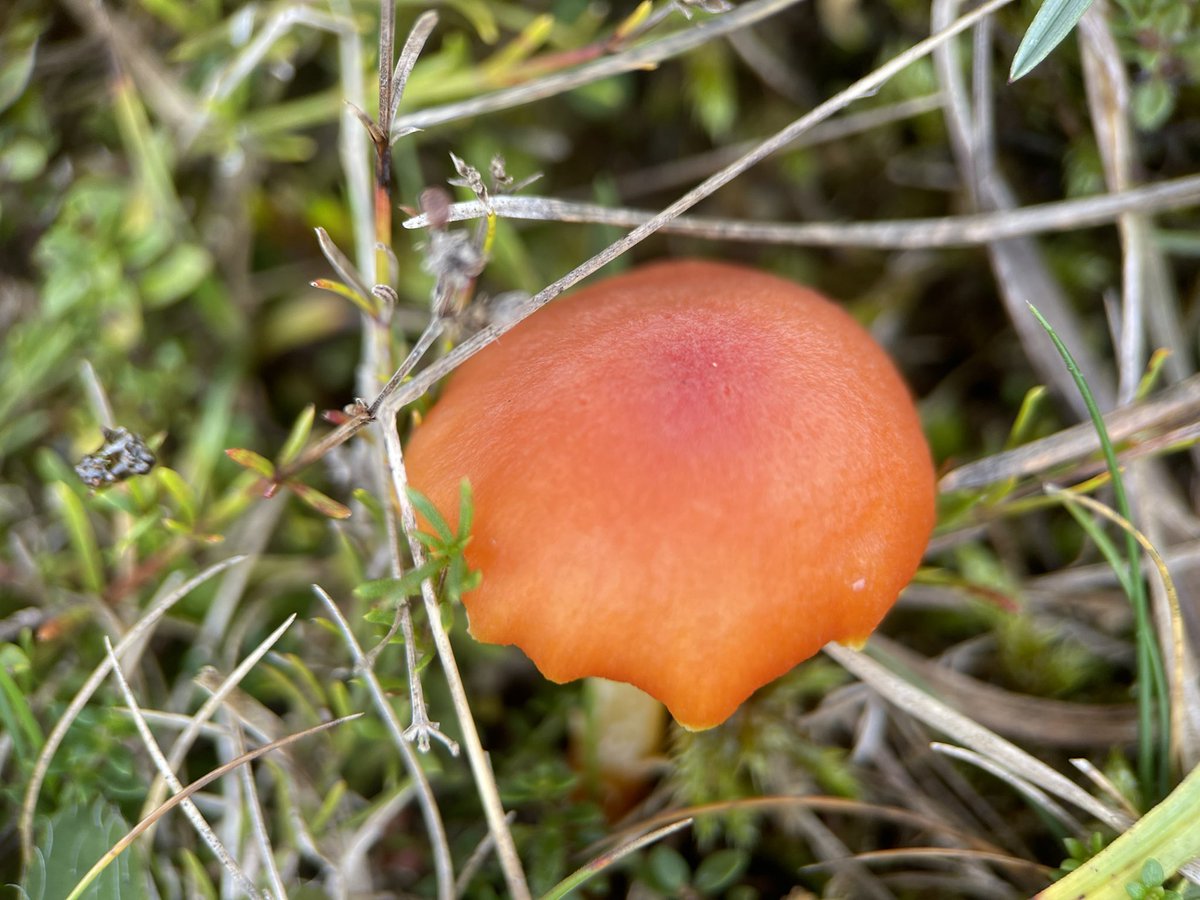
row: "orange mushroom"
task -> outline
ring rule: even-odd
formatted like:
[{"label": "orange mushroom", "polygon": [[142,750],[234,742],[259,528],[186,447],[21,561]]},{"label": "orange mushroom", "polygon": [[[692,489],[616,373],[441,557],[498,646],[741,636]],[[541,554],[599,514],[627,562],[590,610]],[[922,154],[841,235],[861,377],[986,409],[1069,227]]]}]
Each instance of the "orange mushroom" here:
[{"label": "orange mushroom", "polygon": [[411,482],[444,511],[454,510],[460,479],[470,479],[477,511],[466,559],[484,574],[481,586],[464,597],[472,635],[483,642],[518,645],[553,682],[595,676],[632,683],[663,702],[682,725],[697,730],[720,724],[751,694],[834,640],[860,643],[873,631],[916,570],[934,523],[934,478],[930,455],[910,394],[885,352],[848,314],[809,289],[752,269],[704,261],[671,261],[605,280],[547,306],[462,365],[410,441],[407,456]]}]

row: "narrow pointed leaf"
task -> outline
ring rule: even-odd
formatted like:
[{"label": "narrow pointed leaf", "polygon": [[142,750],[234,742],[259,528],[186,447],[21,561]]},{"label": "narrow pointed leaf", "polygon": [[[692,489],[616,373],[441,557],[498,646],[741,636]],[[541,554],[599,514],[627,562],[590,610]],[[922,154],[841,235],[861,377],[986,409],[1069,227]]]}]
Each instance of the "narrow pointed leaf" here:
[{"label": "narrow pointed leaf", "polygon": [[429,499],[413,488],[409,486],[407,493],[414,507],[445,542],[451,542],[454,538],[454,533],[444,518],[437,510]]},{"label": "narrow pointed leaf", "polygon": [[370,291],[361,275],[347,256],[337,247],[324,228],[317,227],[316,233],[321,250],[332,267],[342,280],[354,290],[364,296],[370,296]]},{"label": "narrow pointed leaf", "polygon": [[196,499],[192,487],[173,469],[160,465],[155,471],[155,476],[159,483],[171,496],[178,508],[183,521],[188,526],[194,525],[196,517]]},{"label": "narrow pointed leaf", "polygon": [[310,282],[312,287],[333,293],[348,300],[362,311],[373,318],[377,317],[381,311],[381,304],[374,295],[364,296],[340,281],[322,278]]},{"label": "narrow pointed leaf", "polygon": [[226,455],[236,463],[254,472],[267,480],[273,480],[275,476],[275,467],[270,461],[253,451],[242,448],[230,448],[225,451]]},{"label": "narrow pointed leaf", "polygon": [[458,532],[459,541],[469,537],[473,521],[473,499],[469,480],[464,478],[460,484],[460,498]]},{"label": "narrow pointed leaf", "polygon": [[1092,0],[1044,0],[1022,40],[1014,56],[1009,77],[1010,82],[1015,81],[1027,74],[1042,61],[1069,35],[1091,4]]},{"label": "narrow pointed leaf", "polygon": [[63,520],[71,543],[81,567],[81,580],[87,589],[96,594],[102,594],[104,586],[103,566],[94,530],[83,503],[77,495],[63,482],[58,482],[54,486]]},{"label": "narrow pointed leaf", "polygon": [[285,466],[295,460],[308,440],[315,417],[315,408],[314,404],[308,404],[297,418],[279,456],[280,464]]},{"label": "narrow pointed leaf", "polygon": [[348,519],[352,514],[349,508],[314,488],[298,481],[289,481],[286,485],[299,499],[321,514],[330,518],[339,519]]}]

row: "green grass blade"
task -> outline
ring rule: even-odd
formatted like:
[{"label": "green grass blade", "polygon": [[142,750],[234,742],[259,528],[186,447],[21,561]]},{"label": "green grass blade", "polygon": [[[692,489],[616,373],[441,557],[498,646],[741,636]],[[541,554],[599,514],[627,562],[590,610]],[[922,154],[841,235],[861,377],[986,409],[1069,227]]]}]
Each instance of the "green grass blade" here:
[{"label": "green grass blade", "polygon": [[4,668],[0,668],[0,721],[12,739],[19,758],[32,759],[41,749],[45,740],[42,732],[23,692]]},{"label": "green grass blade", "polygon": [[1024,36],[1014,56],[1009,75],[1010,82],[1015,81],[1027,74],[1042,61],[1069,35],[1091,4],[1092,0],[1045,0],[1039,9]]},{"label": "green grass blade", "polygon": [[[1149,798],[1162,797],[1166,792],[1170,767],[1169,758],[1171,717],[1161,652],[1150,616],[1149,606],[1141,571],[1141,555],[1136,539],[1127,532],[1125,537],[1128,583],[1132,590],[1129,597],[1135,616],[1137,659],[1137,699],[1139,715],[1139,776],[1145,796]],[[1112,482],[1116,509],[1128,522],[1133,520],[1118,461],[1102,415],[1088,384],[1070,351],[1047,320],[1033,304],[1028,304],[1032,313],[1046,332],[1062,358],[1084,401],[1097,434]],[[1155,734],[1161,737],[1156,754]]]},{"label": "green grass blade", "polygon": [[63,481],[53,485],[70,540],[80,564],[82,581],[87,589],[97,595],[102,595],[104,588],[104,576],[100,552],[92,525],[82,501]]}]

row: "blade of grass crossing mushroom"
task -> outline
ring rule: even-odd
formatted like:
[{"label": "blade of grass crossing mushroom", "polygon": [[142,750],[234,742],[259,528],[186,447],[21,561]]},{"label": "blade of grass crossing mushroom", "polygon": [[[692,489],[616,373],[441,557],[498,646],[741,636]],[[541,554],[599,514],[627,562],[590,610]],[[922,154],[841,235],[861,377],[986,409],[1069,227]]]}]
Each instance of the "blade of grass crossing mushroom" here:
[{"label": "blade of grass crossing mushroom", "polygon": [[[1124,537],[1128,575],[1129,599],[1134,612],[1137,655],[1137,700],[1139,712],[1139,777],[1146,798],[1158,798],[1166,794],[1168,782],[1171,717],[1161,654],[1150,617],[1149,604],[1141,572],[1141,558],[1136,538],[1127,531]],[[1029,304],[1032,313],[1052,341],[1073,379],[1087,408],[1098,437],[1106,465],[1111,475],[1117,512],[1127,521],[1133,521],[1119,464],[1102,415],[1088,384],[1069,349],[1037,308]],[[1155,746],[1156,725],[1163,739],[1157,752]]]},{"label": "blade of grass crossing mushroom", "polygon": [[209,784],[239,767],[277,749],[287,746],[305,738],[361,717],[364,713],[356,713],[351,715],[339,718],[281,738],[218,767],[187,786],[179,793],[175,794],[149,816],[143,819],[102,856],[75,886],[64,900],[78,900],[97,877],[148,828],[163,815]]}]

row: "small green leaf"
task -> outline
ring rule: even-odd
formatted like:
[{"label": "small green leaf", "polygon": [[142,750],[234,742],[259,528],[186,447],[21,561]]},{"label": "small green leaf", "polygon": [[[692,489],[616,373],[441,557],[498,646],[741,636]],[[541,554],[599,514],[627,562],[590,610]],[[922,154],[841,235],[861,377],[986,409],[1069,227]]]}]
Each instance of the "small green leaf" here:
[{"label": "small green leaf", "polygon": [[1144,862],[1141,872],[1141,881],[1146,887],[1161,886],[1166,877],[1163,868],[1159,862],[1153,858],[1149,858]]},{"label": "small green leaf", "polygon": [[696,870],[693,886],[702,893],[713,894],[723,891],[734,883],[745,870],[750,859],[745,849],[724,849],[708,855],[700,864]]},{"label": "small green leaf", "polygon": [[681,854],[666,845],[660,844],[650,852],[648,862],[648,874],[650,882],[655,889],[671,896],[677,896],[688,885],[691,874],[688,864]]},{"label": "small green leaf", "polygon": [[472,491],[469,480],[465,478],[460,483],[460,496],[458,530],[459,540],[469,537],[473,521],[474,512]]},{"label": "small green leaf", "polygon": [[270,461],[253,451],[242,448],[231,448],[225,450],[226,455],[236,463],[254,472],[267,480],[274,480],[276,471],[274,466]]},{"label": "small green leaf", "polygon": [[319,513],[327,517],[340,520],[349,518],[352,514],[349,508],[314,488],[298,481],[288,481],[285,486],[305,503]]},{"label": "small green leaf", "polygon": [[1069,35],[1091,4],[1092,0],[1044,0],[1022,40],[1014,56],[1009,77],[1010,82],[1018,80],[1028,73],[1042,61]]},{"label": "small green leaf", "polygon": [[415,509],[435,530],[444,542],[452,542],[454,538],[454,533],[446,521],[428,498],[410,486],[407,490],[407,494]]},{"label": "small green leaf", "polygon": [[1135,125],[1142,131],[1151,132],[1157,131],[1167,122],[1175,108],[1175,90],[1164,78],[1153,77],[1135,85],[1132,93],[1131,108]]},{"label": "small green leaf", "polygon": [[1171,354],[1170,350],[1163,348],[1158,348],[1152,355],[1147,365],[1146,370],[1139,382],[1135,396],[1136,401],[1144,400],[1158,383],[1164,364]]},{"label": "small green leaf", "polygon": [[279,455],[280,464],[286,466],[296,459],[307,442],[310,435],[315,416],[315,405],[309,404],[302,411],[295,421]]},{"label": "small green leaf", "polygon": [[196,503],[194,493],[190,485],[175,471],[165,466],[159,466],[155,471],[155,475],[158,481],[171,496],[178,508],[183,522],[189,526],[194,525],[196,517]]},{"label": "small green leaf", "polygon": [[1029,440],[1036,416],[1047,393],[1045,386],[1037,385],[1032,388],[1026,393],[1005,445],[1006,450],[1015,447]]},{"label": "small green leaf", "polygon": [[81,567],[81,578],[86,588],[96,594],[103,593],[104,581],[101,557],[92,525],[82,501],[64,482],[56,482],[54,486],[62,513],[62,517]]},{"label": "small green leaf", "polygon": [[[117,807],[100,798],[88,806],[80,805],[59,809],[46,824],[46,837],[38,843],[45,851],[46,872],[45,897],[60,898],[68,896],[81,877],[130,829]],[[111,860],[91,884],[85,896],[126,900],[142,900],[147,897],[147,865],[140,847],[135,847]]]},{"label": "small green leaf", "polygon": [[438,574],[445,564],[442,560],[430,559],[420,566],[409,570],[400,578],[381,579],[365,582],[357,586],[353,592],[356,597],[371,602],[386,601],[392,603],[397,603],[419,592],[423,581]]},{"label": "small green leaf", "polygon": [[12,182],[25,182],[34,179],[44,171],[49,155],[49,150],[45,143],[34,138],[26,136],[17,136],[0,148],[0,177]]},{"label": "small green leaf", "polygon": [[141,294],[149,308],[162,308],[192,294],[212,269],[213,261],[210,255],[204,248],[191,244],[179,244],[170,250],[166,255],[144,271],[138,281]]},{"label": "small green leaf", "polygon": [[[0,723],[3,723],[6,733],[11,736],[18,760],[30,760],[41,750],[44,739],[42,732],[23,692],[9,674],[6,668],[0,668]],[[11,645],[4,645],[19,654],[19,650]]]},{"label": "small green leaf", "polygon": [[425,532],[417,531],[414,536],[427,550],[440,556],[444,556],[449,548],[452,544],[438,536],[429,534]]},{"label": "small green leaf", "polygon": [[416,595],[421,591],[421,585],[426,579],[436,577],[446,564],[444,559],[429,559],[420,566],[412,569],[405,573],[398,582],[399,588],[405,597]]},{"label": "small green leaf", "polygon": [[366,297],[342,282],[324,278],[320,278],[310,282],[312,287],[333,293],[348,300],[362,311],[372,318],[378,318],[382,311],[382,303],[373,295]]},{"label": "small green leaf", "polygon": [[0,111],[7,109],[22,95],[28,84],[34,65],[40,28],[35,22],[27,20],[20,23],[8,22],[8,31],[0,45],[0,88]]}]

